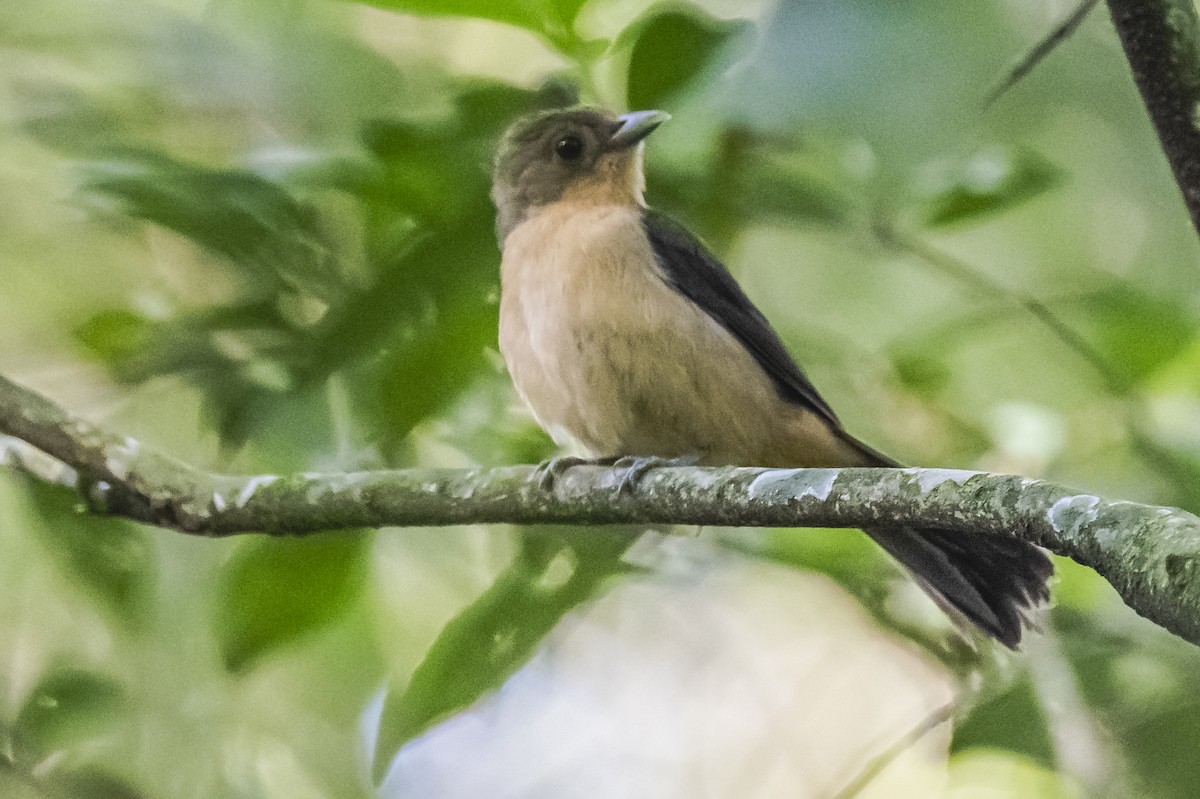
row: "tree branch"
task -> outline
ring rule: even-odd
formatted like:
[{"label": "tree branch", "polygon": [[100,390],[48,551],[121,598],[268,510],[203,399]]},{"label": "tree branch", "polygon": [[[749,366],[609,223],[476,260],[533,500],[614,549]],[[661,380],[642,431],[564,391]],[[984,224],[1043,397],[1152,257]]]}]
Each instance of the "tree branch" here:
[{"label": "tree branch", "polygon": [[1192,0],[1107,0],[1110,12],[1135,80],[1181,191],[1195,227],[1200,233],[1200,23]]},{"label": "tree branch", "polygon": [[906,524],[974,534],[1017,536],[1091,567],[1106,578],[1134,610],[1193,643],[1200,644],[1200,518],[1180,510],[1105,499],[1029,478],[946,469],[791,469],[674,467],[651,470],[631,492],[615,491],[622,471],[597,467],[572,467],[546,492],[537,486],[530,466],[467,470],[398,470],[332,474],[234,476],[207,474],[73,417],[46,398],[0,377],[0,432],[19,438],[75,470],[76,486],[95,512],[212,538],[254,532],[299,536],[337,528],[479,524],[662,524],[793,527],[873,527]]}]

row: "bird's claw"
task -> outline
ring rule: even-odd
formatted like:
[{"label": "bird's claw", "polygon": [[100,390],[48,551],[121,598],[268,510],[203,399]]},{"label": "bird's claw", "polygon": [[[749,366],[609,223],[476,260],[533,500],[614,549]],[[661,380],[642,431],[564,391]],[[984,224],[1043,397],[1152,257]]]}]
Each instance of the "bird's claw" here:
[{"label": "bird's claw", "polygon": [[555,456],[538,465],[530,477],[530,481],[536,483],[542,491],[551,491],[559,478],[569,469],[574,466],[593,463],[590,460],[575,456]]},{"label": "bird's claw", "polygon": [[585,465],[598,466],[609,466],[625,470],[619,479],[617,485],[617,493],[623,495],[631,493],[648,471],[656,468],[678,466],[691,466],[699,462],[699,456],[688,455],[675,457],[645,456],[615,456],[600,458],[585,458],[574,456],[556,456],[538,465],[529,479],[545,491],[552,491],[556,482],[566,471],[575,466]]},{"label": "bird's claw", "polygon": [[700,460],[697,456],[688,455],[675,457],[643,456],[626,456],[618,458],[613,463],[613,467],[626,469],[616,486],[618,494],[630,494],[647,472],[655,468],[679,466],[693,466]]}]

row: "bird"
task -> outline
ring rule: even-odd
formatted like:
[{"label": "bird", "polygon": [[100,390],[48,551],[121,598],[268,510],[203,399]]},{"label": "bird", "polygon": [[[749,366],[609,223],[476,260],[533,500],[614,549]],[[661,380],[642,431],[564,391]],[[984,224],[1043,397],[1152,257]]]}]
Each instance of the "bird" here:
[{"label": "bird", "polygon": [[[556,444],[582,446],[592,457],[551,459],[542,478],[581,462],[629,464],[631,473],[663,463],[773,467],[900,467],[899,463],[853,437],[794,360],[777,333],[727,269],[694,234],[645,203],[644,143],[670,115],[652,110],[619,115],[599,107],[579,106],[538,112],[516,119],[500,138],[493,165],[492,192],[500,251],[499,347],[517,393]],[[1027,541],[996,534],[968,534],[897,524],[864,531],[904,567],[950,617],[967,621],[1009,648],[1016,649],[1035,609],[1048,601],[1052,563],[1043,551]]]}]

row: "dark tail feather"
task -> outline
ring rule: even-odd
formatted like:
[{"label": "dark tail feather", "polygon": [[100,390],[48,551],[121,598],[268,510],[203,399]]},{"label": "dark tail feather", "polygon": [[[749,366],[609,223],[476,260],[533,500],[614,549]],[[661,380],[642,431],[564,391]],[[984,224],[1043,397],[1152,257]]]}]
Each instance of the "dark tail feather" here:
[{"label": "dark tail feather", "polygon": [[1013,649],[1019,644],[1028,611],[1049,599],[1048,580],[1053,571],[1052,563],[1044,552],[1028,542],[996,535],[954,533],[932,529],[892,528],[867,531],[869,535],[913,574],[925,590],[943,607],[956,610],[992,637]]},{"label": "dark tail feather", "polygon": [[[870,536],[913,574],[919,583],[939,605],[953,616],[955,611],[1011,649],[1019,644],[1028,612],[1049,599],[1048,581],[1053,572],[1052,562],[1042,550],[1024,541],[999,535],[956,533],[936,529],[899,527],[868,530]],[[897,467],[902,465],[839,429],[838,432],[859,465]]]}]

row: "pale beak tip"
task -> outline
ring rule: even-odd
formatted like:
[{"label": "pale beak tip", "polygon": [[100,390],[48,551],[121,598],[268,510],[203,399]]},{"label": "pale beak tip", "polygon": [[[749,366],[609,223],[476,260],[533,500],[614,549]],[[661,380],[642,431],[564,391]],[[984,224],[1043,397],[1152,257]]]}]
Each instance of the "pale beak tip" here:
[{"label": "pale beak tip", "polygon": [[609,145],[616,148],[630,147],[642,141],[663,123],[671,119],[671,115],[666,112],[658,110],[649,110],[628,113],[618,117],[620,125],[613,134]]}]

